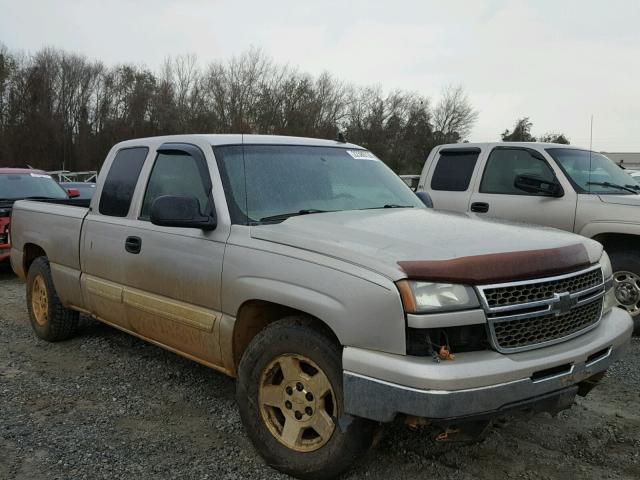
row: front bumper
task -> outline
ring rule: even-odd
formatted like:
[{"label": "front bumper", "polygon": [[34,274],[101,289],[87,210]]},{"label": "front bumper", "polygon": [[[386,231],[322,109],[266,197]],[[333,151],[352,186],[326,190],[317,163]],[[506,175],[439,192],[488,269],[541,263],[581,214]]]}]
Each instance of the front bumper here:
[{"label": "front bumper", "polygon": [[556,392],[566,391],[575,386],[582,387],[595,377],[604,372],[623,352],[630,340],[633,322],[625,311],[615,308],[603,317],[597,328],[571,340],[552,346],[515,354],[505,355],[491,351],[456,354],[456,360],[437,363],[430,358],[402,356],[347,347],[343,354],[343,377],[345,410],[347,414],[384,422],[391,421],[399,413],[436,420],[451,419],[493,414],[498,415],[513,405],[535,403],[537,398],[543,399]]}]

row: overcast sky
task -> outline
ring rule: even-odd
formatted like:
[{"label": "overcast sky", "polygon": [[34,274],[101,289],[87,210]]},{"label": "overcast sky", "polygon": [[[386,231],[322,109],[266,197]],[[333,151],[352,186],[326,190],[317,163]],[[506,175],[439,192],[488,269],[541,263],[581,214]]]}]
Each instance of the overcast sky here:
[{"label": "overcast sky", "polygon": [[142,1],[0,0],[0,41],[10,49],[33,52],[44,46],[55,46],[109,63],[134,62],[156,69],[167,55],[195,53],[203,65],[213,60],[227,59],[255,45],[278,62],[299,66],[301,70],[316,74],[326,70],[340,78],[357,84],[380,85],[385,91],[398,88],[416,91],[435,99],[444,85],[463,85],[481,115],[469,139],[476,141],[498,141],[500,132],[511,127],[517,117],[530,116],[534,135],[556,130],[567,133],[573,144],[588,146],[590,116],[594,115],[593,149],[608,151],[640,151],[640,0],[574,1],[502,1],[494,0],[440,1],[410,0],[376,1],[282,1],[146,0]]}]

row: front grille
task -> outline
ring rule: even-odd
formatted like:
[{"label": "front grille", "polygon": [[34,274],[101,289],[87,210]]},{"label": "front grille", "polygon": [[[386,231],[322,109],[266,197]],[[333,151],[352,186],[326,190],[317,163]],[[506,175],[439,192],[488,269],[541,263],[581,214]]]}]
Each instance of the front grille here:
[{"label": "front grille", "polygon": [[570,336],[584,329],[594,325],[599,321],[601,315],[603,300],[600,299],[573,309],[565,314],[558,315],[554,314],[525,319],[497,322],[493,324],[493,333],[495,342],[504,350],[509,349],[520,349],[534,345],[548,342]]},{"label": "front grille", "polygon": [[477,286],[487,317],[492,346],[499,352],[510,353],[527,350],[560,342],[587,331],[598,323],[602,314],[603,299],[606,289],[601,267],[595,266],[586,270],[566,275],[549,278],[495,285]]},{"label": "front grille", "polygon": [[538,283],[527,283],[519,285],[515,285],[484,289],[484,293],[487,303],[490,308],[504,306],[515,305],[521,303],[531,302],[553,298],[554,294],[564,292],[574,293],[601,284],[603,279],[601,269],[598,268],[572,277],[549,281],[545,281]]}]

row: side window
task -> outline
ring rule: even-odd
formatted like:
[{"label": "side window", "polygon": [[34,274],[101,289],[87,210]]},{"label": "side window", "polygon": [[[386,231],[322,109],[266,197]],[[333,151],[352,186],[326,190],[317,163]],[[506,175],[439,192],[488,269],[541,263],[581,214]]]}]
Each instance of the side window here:
[{"label": "side window", "polygon": [[443,191],[465,191],[468,189],[479,154],[479,150],[446,150],[441,152],[431,182],[431,189]]},{"label": "side window", "polygon": [[249,220],[245,212],[247,211],[247,202],[244,159],[244,147],[239,145],[232,145],[230,146],[218,146],[214,148],[214,153],[220,174],[231,219],[232,224],[248,225]]},{"label": "side window", "polygon": [[110,216],[123,217],[127,216],[130,206],[134,190],[137,183],[140,172],[148,152],[148,147],[124,148],[118,151],[112,163],[105,181],[100,198],[99,209],[100,214]]},{"label": "side window", "polygon": [[489,156],[480,187],[480,193],[504,194],[513,195],[536,195],[516,188],[514,185],[515,180],[518,175],[527,175],[551,182],[555,177],[554,173],[549,165],[544,160],[534,157],[529,151],[522,149],[509,149],[499,148],[493,150]]},{"label": "side window", "polygon": [[203,180],[196,161],[192,156],[186,153],[176,152],[169,153],[161,152],[157,157],[150,175],[143,201],[140,219],[147,221],[150,217],[151,205],[157,197],[165,195],[182,195],[195,197],[199,200],[201,214],[206,211],[209,193],[205,191]]}]

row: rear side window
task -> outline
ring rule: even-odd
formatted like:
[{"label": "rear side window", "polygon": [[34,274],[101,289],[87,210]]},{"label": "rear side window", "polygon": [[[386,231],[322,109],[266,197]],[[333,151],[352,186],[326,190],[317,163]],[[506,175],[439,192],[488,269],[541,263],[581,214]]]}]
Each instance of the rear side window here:
[{"label": "rear side window", "polygon": [[179,195],[196,197],[199,203],[201,213],[206,212],[209,194],[205,189],[201,174],[195,159],[187,153],[178,152],[166,153],[162,152],[158,154],[150,176],[144,198],[140,219],[149,221],[152,202],[160,196],[169,195]]},{"label": "rear side window", "polygon": [[472,150],[449,150],[442,151],[434,172],[431,182],[431,189],[442,191],[466,191],[469,187],[471,179],[480,152],[477,148]]},{"label": "rear side window", "polygon": [[119,217],[123,217],[127,216],[130,206],[134,190],[137,183],[140,172],[148,152],[148,147],[133,147],[119,150],[112,163],[103,187],[100,199],[99,208],[99,212],[103,215]]}]

